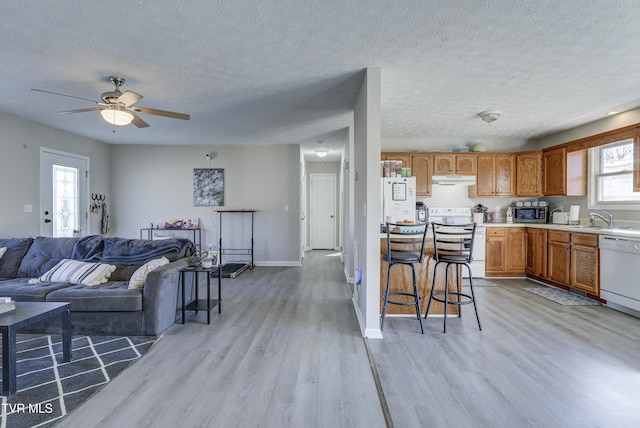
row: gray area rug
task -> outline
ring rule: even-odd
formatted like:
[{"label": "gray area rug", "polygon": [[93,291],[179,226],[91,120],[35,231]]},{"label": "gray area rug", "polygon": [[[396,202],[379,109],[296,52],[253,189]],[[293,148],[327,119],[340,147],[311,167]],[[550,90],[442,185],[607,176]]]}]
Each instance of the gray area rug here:
[{"label": "gray area rug", "polygon": [[72,337],[72,360],[68,363],[62,363],[62,344],[60,335],[28,335],[18,335],[17,346],[17,393],[10,397],[2,396],[2,405],[1,426],[13,428],[30,427],[51,427],[81,404],[144,354],[157,339],[153,337],[76,336]]},{"label": "gray area rug", "polygon": [[580,295],[563,290],[549,287],[537,287],[535,288],[523,288],[527,291],[538,295],[559,304],[572,306],[573,305],[579,306],[580,305],[602,305],[598,302],[581,296]]}]

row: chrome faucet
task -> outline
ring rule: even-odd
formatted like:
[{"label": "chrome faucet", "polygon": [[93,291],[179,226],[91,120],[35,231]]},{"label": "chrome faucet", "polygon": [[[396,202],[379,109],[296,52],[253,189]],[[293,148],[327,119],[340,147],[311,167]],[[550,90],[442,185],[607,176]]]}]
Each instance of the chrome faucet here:
[{"label": "chrome faucet", "polygon": [[588,216],[589,216],[589,220],[590,226],[595,226],[595,217],[599,218],[606,223],[607,227],[608,228],[612,228],[613,224],[613,215],[610,213],[606,211],[602,211],[603,213],[607,215],[608,218],[606,218],[602,215],[596,212],[590,212]]}]

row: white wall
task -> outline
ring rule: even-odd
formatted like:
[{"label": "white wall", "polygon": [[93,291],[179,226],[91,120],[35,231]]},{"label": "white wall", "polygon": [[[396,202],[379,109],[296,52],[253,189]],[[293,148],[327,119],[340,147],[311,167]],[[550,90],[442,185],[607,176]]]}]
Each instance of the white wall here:
[{"label": "white wall", "polygon": [[380,208],[379,203],[371,203],[380,200],[380,185],[379,174],[381,143],[381,68],[368,68],[354,109],[354,172],[355,176],[354,193],[354,250],[355,262],[362,275],[361,284],[356,284],[354,298],[362,332],[365,337],[374,338],[382,337],[379,325],[380,277],[380,249],[379,228]]},{"label": "white wall", "polygon": [[[215,209],[256,209],[254,235],[255,246],[254,251],[256,265],[297,265],[301,262],[300,239],[300,149],[298,145],[238,146],[168,146],[124,145],[112,147],[112,192],[114,196],[111,221],[114,232],[119,236],[135,238],[139,236],[139,229],[154,224],[162,224],[167,220],[175,218],[196,217],[200,218],[203,231],[203,243],[206,248],[210,244],[217,248],[219,241],[219,216]],[[193,207],[193,168],[225,168],[225,207]],[[223,248],[250,248],[250,216],[243,214],[223,214]],[[210,162],[206,160],[205,154],[211,151],[215,152]]]},{"label": "white wall", "polygon": [[[40,146],[90,157],[90,184],[89,193],[98,193],[106,195],[108,208],[111,201],[111,190],[109,186],[110,165],[109,160],[110,145],[44,126],[8,115],[0,114],[0,146],[1,150],[0,161],[0,230],[0,237],[12,237],[35,236],[40,235],[40,213],[39,166]],[[98,215],[90,214],[90,234],[100,234],[100,219]],[[25,213],[25,204],[33,205],[32,213]]]}]

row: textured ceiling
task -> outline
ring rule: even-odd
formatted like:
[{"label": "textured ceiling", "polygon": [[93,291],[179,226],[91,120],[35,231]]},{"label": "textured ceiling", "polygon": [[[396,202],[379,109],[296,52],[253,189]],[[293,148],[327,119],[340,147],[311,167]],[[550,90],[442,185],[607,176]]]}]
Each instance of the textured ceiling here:
[{"label": "textured ceiling", "polygon": [[[0,112],[114,144],[302,144],[313,149],[321,140],[323,146],[339,147],[346,138],[346,129],[352,122],[352,110],[365,67],[382,67],[382,139],[472,139],[494,140],[534,138],[602,118],[605,111],[640,107],[640,49],[640,9],[635,1],[588,0],[517,2],[510,0],[429,1],[425,0],[205,0],[105,1],[69,0],[57,2],[3,0],[0,4],[0,90]],[[101,93],[112,89],[109,75],[127,78],[124,88],[145,95],[138,105],[191,114],[190,122],[144,115],[151,128],[122,127],[115,132],[94,112],[58,116],[57,111],[92,107],[85,101],[29,91],[36,88],[98,100]],[[502,117],[490,126],[481,121],[476,113],[491,109],[502,110]]]}]

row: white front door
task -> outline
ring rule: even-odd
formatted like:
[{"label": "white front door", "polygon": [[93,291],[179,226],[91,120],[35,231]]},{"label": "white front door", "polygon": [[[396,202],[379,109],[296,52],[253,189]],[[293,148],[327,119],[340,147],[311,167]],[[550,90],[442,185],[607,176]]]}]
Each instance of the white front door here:
[{"label": "white front door", "polygon": [[335,249],[336,227],[336,178],[335,174],[310,174],[310,192],[311,196],[310,213],[310,240],[312,249]]},{"label": "white front door", "polygon": [[40,150],[40,179],[41,235],[49,237],[67,237],[85,235],[90,233],[88,223],[88,179],[87,175],[89,159],[85,157],[44,148]]}]

